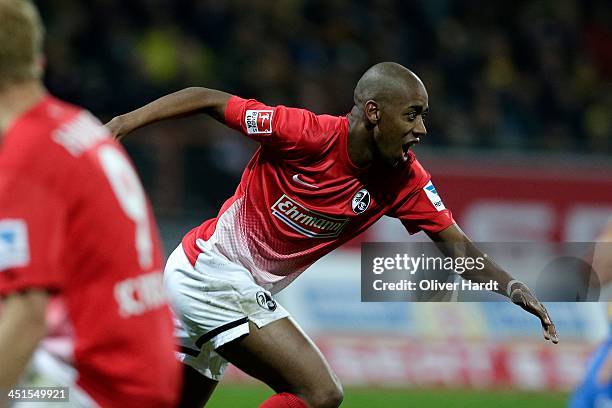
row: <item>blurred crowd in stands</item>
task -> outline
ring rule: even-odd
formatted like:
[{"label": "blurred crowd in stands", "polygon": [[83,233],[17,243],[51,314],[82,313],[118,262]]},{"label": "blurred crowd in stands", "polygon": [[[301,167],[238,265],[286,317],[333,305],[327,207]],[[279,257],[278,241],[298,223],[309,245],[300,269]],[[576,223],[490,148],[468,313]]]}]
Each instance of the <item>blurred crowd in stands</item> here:
[{"label": "blurred crowd in stands", "polygon": [[[430,114],[427,119],[429,145],[473,149],[576,152],[609,154],[612,148],[612,7],[609,0],[543,0],[502,2],[470,0],[430,0],[412,1],[390,0],[129,0],[40,0],[40,6],[48,28],[47,53],[49,64],[47,83],[55,94],[85,106],[104,119],[134,108],[161,95],[188,86],[208,86],[272,104],[306,107],[318,113],[345,114],[351,109],[353,85],[368,66],[379,61],[396,61],[409,67],[421,77],[429,92]],[[176,153],[187,167],[173,170],[172,177],[189,177],[204,170],[237,176],[253,148],[211,121],[199,120],[157,127],[149,135],[166,157],[154,157],[151,162],[168,160],[177,165]],[[164,197],[173,186],[162,186]]]}]

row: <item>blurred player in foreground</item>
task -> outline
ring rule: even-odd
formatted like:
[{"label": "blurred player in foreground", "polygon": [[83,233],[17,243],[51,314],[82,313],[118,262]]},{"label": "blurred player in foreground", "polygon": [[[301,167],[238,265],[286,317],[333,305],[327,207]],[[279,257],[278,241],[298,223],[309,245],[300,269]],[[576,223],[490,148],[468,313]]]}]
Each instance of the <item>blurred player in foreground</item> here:
[{"label": "blurred player in foreground", "polygon": [[[370,68],[359,81],[354,92],[354,106],[347,116],[316,115],[306,110],[278,106],[274,107],[211,89],[189,88],[161,98],[133,112],[115,118],[107,126],[119,138],[137,128],[159,120],[203,112],[259,142],[261,146],[246,168],[236,192],[222,207],[217,217],[190,231],[168,260],[164,276],[176,312],[182,323],[179,333],[184,346],[182,360],[187,365],[183,401],[186,406],[199,406],[206,401],[222,375],[228,361],[267,384],[278,393],[263,403],[262,407],[337,407],[343,399],[342,388],[323,356],[313,343],[271,296],[286,286],[315,261],[365,230],[384,215],[399,218],[410,234],[423,230],[436,242],[461,243],[465,251],[448,250],[450,256],[482,256],[456,224],[441,200],[427,173],[409,149],[425,136],[424,116],[428,113],[428,94],[418,76],[399,64],[381,63]],[[499,291],[541,320],[546,339],[558,342],[555,328],[544,307],[525,286],[490,262],[483,272],[464,273],[464,277],[479,282],[498,281]]]},{"label": "blurred player in foreground", "polygon": [[110,136],[107,130],[88,112],[49,96],[42,83],[42,59],[43,27],[35,7],[28,0],[0,0],[0,293],[2,304],[0,315],[0,405],[10,401],[9,393],[18,381],[35,349],[46,333],[45,313],[51,296],[56,295],[65,303],[74,335],[72,361],[57,360],[55,378],[73,377],[69,392],[71,406],[137,407],[170,407],[176,404],[180,387],[180,368],[175,358],[171,316],[163,290],[161,249],[157,229],[141,184],[123,150]]},{"label": "blurred player in foreground", "polygon": [[[612,407],[612,336],[609,332],[607,337],[603,342],[593,353],[587,367],[584,380],[578,387],[570,400],[569,408],[599,408]],[[598,276],[601,286],[604,299],[609,297],[610,286],[612,282],[612,216],[598,238],[594,248],[592,266]],[[612,303],[607,302],[609,325],[612,326]]]}]

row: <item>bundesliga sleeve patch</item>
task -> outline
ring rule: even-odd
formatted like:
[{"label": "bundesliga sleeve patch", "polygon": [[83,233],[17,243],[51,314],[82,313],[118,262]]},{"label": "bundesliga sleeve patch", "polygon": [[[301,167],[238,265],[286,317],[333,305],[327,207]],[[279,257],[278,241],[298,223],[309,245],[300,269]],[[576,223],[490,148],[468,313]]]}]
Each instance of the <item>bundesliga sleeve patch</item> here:
[{"label": "bundesliga sleeve patch", "polygon": [[29,246],[27,230],[27,226],[24,220],[14,219],[5,219],[0,221],[0,272],[8,269],[26,266],[30,262]]},{"label": "bundesliga sleeve patch", "polygon": [[446,209],[435,187],[431,181],[429,181],[423,188],[428,198],[434,206],[438,212],[439,211]]},{"label": "bundesliga sleeve patch", "polygon": [[244,122],[245,122],[246,129],[248,134],[272,134],[272,122],[273,110],[246,110]]}]

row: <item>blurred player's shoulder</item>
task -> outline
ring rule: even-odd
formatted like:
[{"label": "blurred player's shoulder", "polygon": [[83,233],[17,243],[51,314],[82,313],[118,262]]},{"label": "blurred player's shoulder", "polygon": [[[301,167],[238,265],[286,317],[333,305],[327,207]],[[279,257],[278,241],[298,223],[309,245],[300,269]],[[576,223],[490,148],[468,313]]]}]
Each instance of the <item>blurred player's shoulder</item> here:
[{"label": "blurred player's shoulder", "polygon": [[110,139],[110,135],[99,120],[88,111],[74,105],[69,104],[51,96],[47,96],[35,111],[31,118],[27,116],[23,119],[26,123],[30,120],[36,124],[37,121],[43,133],[43,136],[49,137],[51,141],[61,146],[65,149],[73,156],[77,157],[95,145],[103,141]]},{"label": "blurred player's shoulder", "polygon": [[47,136],[53,131],[79,114],[82,109],[64,102],[50,95],[46,95],[36,104],[16,118],[6,131],[9,136],[15,133],[19,134],[19,142],[23,144],[30,142],[40,142],[36,138]]},{"label": "blurred player's shoulder", "polygon": [[5,152],[2,156],[5,165],[26,165],[30,166],[35,162],[42,162],[51,163],[55,160],[65,160],[71,157],[78,158],[86,151],[99,143],[110,140],[110,136],[99,120],[86,110],[62,101],[48,94],[38,103],[18,117],[9,127],[6,132],[2,147]]}]

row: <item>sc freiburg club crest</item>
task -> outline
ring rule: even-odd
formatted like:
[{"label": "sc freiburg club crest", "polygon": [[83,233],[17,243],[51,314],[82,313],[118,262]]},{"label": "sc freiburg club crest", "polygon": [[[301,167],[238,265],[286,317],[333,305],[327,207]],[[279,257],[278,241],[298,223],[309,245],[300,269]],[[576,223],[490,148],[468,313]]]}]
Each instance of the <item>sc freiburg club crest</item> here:
[{"label": "sc freiburg club crest", "polygon": [[365,189],[360,189],[355,195],[352,200],[352,208],[355,214],[360,214],[366,211],[370,204],[371,200],[370,193]]}]

